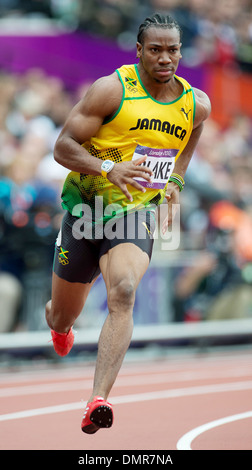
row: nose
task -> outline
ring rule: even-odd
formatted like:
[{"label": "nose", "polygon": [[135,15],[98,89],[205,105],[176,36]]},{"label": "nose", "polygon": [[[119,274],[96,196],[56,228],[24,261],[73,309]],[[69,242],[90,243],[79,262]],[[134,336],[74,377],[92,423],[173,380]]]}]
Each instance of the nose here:
[{"label": "nose", "polygon": [[160,64],[167,64],[171,63],[171,59],[169,53],[164,51],[160,54],[160,55],[158,60]]}]

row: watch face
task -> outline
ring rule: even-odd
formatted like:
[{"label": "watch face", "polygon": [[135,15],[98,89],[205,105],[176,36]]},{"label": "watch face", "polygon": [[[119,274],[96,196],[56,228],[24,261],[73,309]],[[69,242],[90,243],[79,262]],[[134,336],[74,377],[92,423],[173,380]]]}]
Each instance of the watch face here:
[{"label": "watch face", "polygon": [[114,164],[115,163],[109,160],[105,160],[102,164],[102,170],[107,172],[113,168]]}]

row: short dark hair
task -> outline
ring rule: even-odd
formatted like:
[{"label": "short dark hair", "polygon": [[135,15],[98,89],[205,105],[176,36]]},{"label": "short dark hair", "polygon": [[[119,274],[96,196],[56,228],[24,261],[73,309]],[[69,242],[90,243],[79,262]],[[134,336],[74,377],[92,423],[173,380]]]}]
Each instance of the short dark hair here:
[{"label": "short dark hair", "polygon": [[180,26],[176,20],[169,15],[165,15],[157,13],[156,13],[150,17],[147,17],[144,21],[139,27],[137,38],[137,41],[142,44],[143,42],[144,34],[147,29],[151,27],[155,27],[166,28],[170,29],[175,28],[178,30],[180,37],[181,40],[182,36],[182,30]]}]

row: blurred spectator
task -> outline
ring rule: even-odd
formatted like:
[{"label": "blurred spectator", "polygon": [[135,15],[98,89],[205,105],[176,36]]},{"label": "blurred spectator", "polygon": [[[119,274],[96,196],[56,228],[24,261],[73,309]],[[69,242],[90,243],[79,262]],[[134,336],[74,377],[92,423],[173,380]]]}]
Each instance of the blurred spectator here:
[{"label": "blurred spectator", "polygon": [[16,323],[21,303],[22,295],[22,286],[20,281],[14,276],[9,273],[5,272],[0,273],[0,310],[1,314],[0,319],[0,333],[3,333],[11,331]]},{"label": "blurred spectator", "polygon": [[206,251],[202,251],[199,256],[195,258],[192,266],[185,268],[177,274],[173,296],[174,318],[175,322],[188,321],[219,320],[242,318],[246,318],[252,316],[252,297],[251,284],[252,280],[251,276],[246,278],[235,254],[235,238],[233,230],[216,229],[211,234]]}]

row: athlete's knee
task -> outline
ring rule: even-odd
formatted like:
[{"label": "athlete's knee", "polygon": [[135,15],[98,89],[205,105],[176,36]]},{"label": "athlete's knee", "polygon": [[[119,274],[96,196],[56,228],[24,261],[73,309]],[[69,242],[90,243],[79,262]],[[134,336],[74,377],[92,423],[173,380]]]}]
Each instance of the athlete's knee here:
[{"label": "athlete's knee", "polygon": [[108,295],[108,307],[111,314],[114,311],[118,312],[118,310],[132,310],[134,305],[135,297],[135,288],[134,281],[128,277],[123,279],[119,280],[111,286]]},{"label": "athlete's knee", "polygon": [[[64,318],[61,311],[59,310],[55,311],[52,307],[52,303],[50,300],[46,305],[45,311],[45,315],[48,326],[52,329],[58,332],[63,332],[65,331],[61,328],[64,326],[65,328],[65,322],[63,322]],[[69,329],[68,326],[67,324],[67,329]]]},{"label": "athlete's knee", "polygon": [[52,304],[51,300],[47,302],[45,309],[45,316],[48,326],[53,329],[52,323],[53,325],[52,312],[52,307],[51,303]]}]

